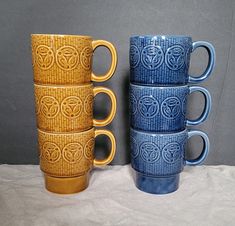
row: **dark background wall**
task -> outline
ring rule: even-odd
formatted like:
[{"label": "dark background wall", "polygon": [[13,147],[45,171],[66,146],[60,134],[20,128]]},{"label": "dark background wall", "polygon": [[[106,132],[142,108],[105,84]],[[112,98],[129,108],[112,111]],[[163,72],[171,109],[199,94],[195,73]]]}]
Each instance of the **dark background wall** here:
[{"label": "dark background wall", "polygon": [[[213,110],[208,120],[203,125],[196,127],[208,133],[211,143],[211,151],[205,164],[235,164],[235,138],[234,134],[235,122],[234,118],[235,114],[235,39],[234,35],[235,23],[234,11],[235,5],[233,0],[161,0],[121,0],[117,1],[113,0],[39,0],[9,0],[0,2],[0,132],[0,163],[34,164],[38,163],[37,152],[37,142],[34,110],[33,87],[33,77],[31,65],[30,33],[88,34],[97,39],[105,39],[111,41],[116,46],[119,57],[117,70],[112,79],[102,84],[113,89],[117,96],[118,106],[116,118],[109,127],[116,134],[117,144],[117,154],[112,164],[124,164],[129,162],[128,131],[128,91],[129,59],[128,55],[129,47],[129,37],[134,34],[186,34],[192,36],[194,40],[203,40],[211,42],[216,47],[217,59],[215,71],[209,79],[201,85],[208,88],[213,98]],[[205,50],[198,50],[192,56],[190,70],[191,74],[200,74],[207,63],[207,56]],[[93,68],[97,72],[105,72],[110,61],[108,52],[104,48],[100,48],[95,52]],[[191,95],[188,111],[190,117],[195,117],[200,113],[203,102],[201,95]],[[100,117],[108,112],[109,106],[105,97],[97,96],[95,107],[95,116]],[[189,141],[188,155],[192,157],[197,154],[202,145],[200,139],[195,138]],[[97,155],[104,155],[103,149],[107,152],[108,146],[104,137],[96,142]]]}]

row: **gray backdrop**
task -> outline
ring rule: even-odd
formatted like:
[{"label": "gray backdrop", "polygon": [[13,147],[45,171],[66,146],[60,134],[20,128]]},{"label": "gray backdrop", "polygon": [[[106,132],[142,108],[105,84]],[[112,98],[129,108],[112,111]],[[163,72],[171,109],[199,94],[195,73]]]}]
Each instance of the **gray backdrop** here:
[{"label": "gray backdrop", "polygon": [[[88,34],[97,39],[105,39],[111,41],[116,46],[119,58],[116,72],[112,79],[102,84],[113,89],[117,95],[118,107],[117,114],[114,121],[109,127],[116,135],[117,143],[117,152],[113,164],[124,164],[129,162],[128,131],[128,90],[129,60],[128,56],[129,46],[129,37],[134,34],[184,34],[191,35],[194,40],[203,40],[211,42],[216,47],[217,59],[215,71],[209,79],[201,85],[208,88],[213,98],[213,110],[208,120],[202,125],[197,127],[208,133],[211,143],[211,151],[205,164],[235,164],[235,138],[234,133],[235,121],[233,120],[235,108],[235,74],[235,40],[234,33],[235,19],[234,15],[235,5],[233,0],[179,0],[175,1],[165,0],[127,0],[90,0],[43,0],[39,1],[33,0],[11,0],[5,1],[1,0],[0,5],[0,105],[0,163],[34,164],[38,163],[37,152],[37,142],[34,111],[33,86],[33,77],[31,65],[30,33]],[[193,75],[201,73],[207,63],[207,56],[205,50],[198,50],[192,56],[190,71]],[[100,48],[95,53],[93,66],[96,72],[104,72],[110,63],[109,55],[104,48]],[[189,112],[189,117],[195,117],[200,113],[203,102],[201,95],[194,94],[190,97]],[[108,112],[107,98],[98,95],[95,106],[95,114],[100,117]],[[192,157],[199,152],[203,142],[198,138],[193,138],[189,144],[188,156]],[[107,152],[108,146],[105,138],[97,139],[96,146],[97,155],[103,156]]]}]

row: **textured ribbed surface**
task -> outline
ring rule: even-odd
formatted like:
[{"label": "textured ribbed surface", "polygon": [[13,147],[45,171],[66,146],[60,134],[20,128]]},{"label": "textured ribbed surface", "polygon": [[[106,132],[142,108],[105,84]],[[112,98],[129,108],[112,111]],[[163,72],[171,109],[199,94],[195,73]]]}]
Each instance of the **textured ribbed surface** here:
[{"label": "textured ribbed surface", "polygon": [[64,134],[48,133],[38,130],[38,138],[39,146],[40,154],[39,152],[40,160],[40,166],[42,171],[49,175],[57,177],[69,177],[81,175],[90,170],[93,165],[93,161],[94,157],[93,155],[94,143],[95,143],[94,138],[94,128],[84,132],[78,133],[66,133]]},{"label": "textured ribbed surface", "polygon": [[131,129],[130,133],[131,155],[131,162],[132,166],[136,171],[141,172],[146,175],[161,176],[166,176],[180,173],[183,169],[185,161],[184,158],[185,155],[184,150],[188,135],[186,130],[179,133],[165,134],[153,134],[141,132]]},{"label": "textured ribbed surface", "polygon": [[136,36],[130,39],[130,79],[133,83],[156,84],[166,85],[169,84],[186,84],[188,81],[188,71],[190,58],[190,54],[192,50],[192,41],[190,37],[178,36]]},{"label": "textured ribbed surface", "polygon": [[186,125],[186,120],[185,115],[186,111],[187,97],[189,90],[188,86],[162,87],[141,86],[130,84],[130,119],[132,128],[148,131],[168,132],[173,131],[180,131],[185,129]]},{"label": "textured ribbed surface", "polygon": [[65,132],[82,131],[90,129],[93,125],[93,101],[94,97],[93,92],[93,85],[73,86],[52,86],[36,85],[35,83],[35,96],[36,108],[37,124],[38,128],[46,131],[59,132]]},{"label": "textured ribbed surface", "polygon": [[91,81],[92,59],[93,51],[91,43],[92,43],[92,39],[90,37],[82,36],[58,35],[32,35],[32,55],[34,75],[34,82],[41,84],[76,84],[87,83]]}]

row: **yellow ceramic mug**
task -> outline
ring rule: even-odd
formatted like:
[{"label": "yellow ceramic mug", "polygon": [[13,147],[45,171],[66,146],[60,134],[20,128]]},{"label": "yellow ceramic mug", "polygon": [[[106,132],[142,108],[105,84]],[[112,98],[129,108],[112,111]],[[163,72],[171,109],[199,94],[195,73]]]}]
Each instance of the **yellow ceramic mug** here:
[{"label": "yellow ceramic mug", "polygon": [[[114,157],[116,149],[116,145],[115,138],[110,131],[101,129],[96,130],[93,128],[90,130],[78,133],[50,133],[38,130],[39,154],[40,156],[40,168],[45,174],[45,179],[46,187],[49,191],[57,193],[66,194],[78,192],[84,190],[88,186],[89,176],[89,172],[93,166],[101,166],[106,165],[112,161]],[[109,156],[103,160],[98,160],[94,158],[94,148],[95,138],[100,135],[104,135],[108,136],[111,142],[111,148]]]},{"label": "yellow ceramic mug", "polygon": [[[114,94],[110,89],[103,87],[95,87],[91,84],[78,86],[40,85],[34,84],[35,92],[35,98],[37,125],[38,128],[45,131],[60,132],[77,132],[87,130],[95,126],[104,126],[110,123],[113,119],[116,113],[116,98]],[[105,119],[101,120],[93,119],[93,108],[94,96],[100,93],[105,93],[110,97],[111,103],[111,108],[110,113]]]},{"label": "yellow ceramic mug", "polygon": [[[34,74],[34,79],[35,83],[42,84],[81,84],[88,83],[92,81],[98,82],[102,82],[108,80],[113,74],[116,68],[117,62],[117,55],[115,47],[109,42],[104,40],[92,40],[92,37],[88,36],[72,35],[64,35],[42,34],[31,34],[32,44],[32,59]],[[100,46],[107,47],[111,54],[111,63],[110,67],[108,71],[105,75],[95,75],[92,71],[92,58],[94,50]]]}]

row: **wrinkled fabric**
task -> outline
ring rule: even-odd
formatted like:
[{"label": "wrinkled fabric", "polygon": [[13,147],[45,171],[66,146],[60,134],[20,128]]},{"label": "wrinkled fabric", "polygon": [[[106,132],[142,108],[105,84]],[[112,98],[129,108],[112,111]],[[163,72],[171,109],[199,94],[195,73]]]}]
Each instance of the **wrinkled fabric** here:
[{"label": "wrinkled fabric", "polygon": [[70,226],[102,225],[106,226],[110,225],[114,226],[119,225],[134,226],[143,225],[149,226],[156,225],[169,226],[173,225],[188,226],[211,225],[216,226],[235,225],[235,166],[208,166],[186,167],[181,175],[179,190],[173,193],[165,195],[153,195],[142,192],[137,189],[133,181],[133,171],[129,165],[123,166],[110,166],[100,169],[94,169],[91,174],[89,187],[84,191],[80,193],[71,195],[59,195],[51,193],[45,190],[43,176],[38,166],[24,165],[0,165],[0,225],[3,226]]}]

